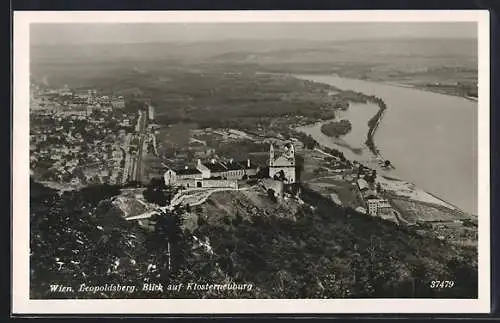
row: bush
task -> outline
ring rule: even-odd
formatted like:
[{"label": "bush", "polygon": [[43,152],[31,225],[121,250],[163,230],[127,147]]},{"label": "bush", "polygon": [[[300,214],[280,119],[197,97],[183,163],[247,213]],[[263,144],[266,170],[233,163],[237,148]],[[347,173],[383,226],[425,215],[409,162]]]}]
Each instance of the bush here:
[{"label": "bush", "polygon": [[271,200],[271,201],[276,202],[277,202],[277,199],[275,195],[275,191],[274,190],[270,188],[270,189],[267,190],[268,196]]}]

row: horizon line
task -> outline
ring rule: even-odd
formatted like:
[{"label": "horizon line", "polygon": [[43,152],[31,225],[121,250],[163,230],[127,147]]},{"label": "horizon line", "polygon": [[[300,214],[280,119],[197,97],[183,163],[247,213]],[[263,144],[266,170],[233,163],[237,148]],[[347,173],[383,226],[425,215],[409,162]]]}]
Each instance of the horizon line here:
[{"label": "horizon line", "polygon": [[430,37],[420,36],[416,37],[389,36],[385,37],[362,38],[344,39],[330,39],[326,40],[298,38],[276,38],[272,39],[256,38],[233,38],[209,40],[170,40],[140,41],[142,40],[134,41],[115,41],[111,40],[108,42],[103,41],[89,42],[60,42],[62,43],[54,42],[31,42],[30,45],[39,46],[77,45],[118,45],[151,44],[157,44],[180,43],[186,44],[201,43],[212,43],[232,41],[259,41],[266,42],[287,41],[332,43],[333,42],[361,42],[365,41],[368,42],[390,40],[404,41],[423,40],[478,40],[478,37],[463,36],[459,37],[446,37],[442,36],[436,37]]}]

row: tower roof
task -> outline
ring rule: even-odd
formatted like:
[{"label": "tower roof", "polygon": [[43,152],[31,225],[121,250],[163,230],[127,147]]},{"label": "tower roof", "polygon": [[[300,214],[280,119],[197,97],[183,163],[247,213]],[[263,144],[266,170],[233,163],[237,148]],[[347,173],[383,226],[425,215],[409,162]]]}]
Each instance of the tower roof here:
[{"label": "tower roof", "polygon": [[295,153],[294,148],[292,143],[287,143],[283,145],[276,155],[273,144],[271,142],[270,153],[270,166],[275,167],[293,167],[295,159]]},{"label": "tower roof", "polygon": [[293,163],[294,159],[289,157],[281,156],[274,160],[273,166],[276,167],[286,167],[293,166]]}]

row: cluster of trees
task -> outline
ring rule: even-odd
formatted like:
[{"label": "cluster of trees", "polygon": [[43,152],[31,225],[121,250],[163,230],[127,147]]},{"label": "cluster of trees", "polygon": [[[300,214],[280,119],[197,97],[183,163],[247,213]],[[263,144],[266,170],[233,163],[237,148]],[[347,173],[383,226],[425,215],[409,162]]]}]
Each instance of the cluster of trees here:
[{"label": "cluster of trees", "polygon": [[[237,292],[230,290],[224,292],[210,291],[166,291],[155,293],[141,291],[142,284],[149,282],[168,284],[209,281],[224,283],[238,281],[237,277],[230,277],[220,269],[225,259],[208,254],[196,245],[192,236],[183,232],[184,215],[187,209],[177,208],[167,213],[161,213],[150,219],[154,226],[154,231],[144,230],[136,223],[124,220],[121,213],[112,206],[109,199],[121,192],[118,187],[106,185],[96,185],[79,191],[67,192],[61,195],[56,191],[32,181],[30,189],[31,194],[30,237],[30,299],[77,298],[149,298],[153,297],[174,298],[239,297],[253,297],[247,292]],[[116,284],[137,286],[133,294],[120,292],[82,293],[77,291],[80,284],[93,285]],[[51,292],[49,287],[53,284],[72,286],[74,291],[63,293]]]},{"label": "cluster of trees", "polygon": [[468,96],[478,98],[478,90],[477,83],[471,82],[458,82],[455,84],[434,84],[430,83],[424,84],[424,87],[429,90],[444,93],[461,96]]},{"label": "cluster of trees", "polygon": [[350,90],[344,90],[339,93],[338,96],[344,100],[361,103],[367,103],[369,99],[367,95],[363,93]]},{"label": "cluster of trees", "polygon": [[340,97],[343,95],[338,95],[333,98],[332,102],[326,103],[323,105],[322,106],[323,109],[331,109],[335,110],[339,109],[342,110],[346,110],[348,109],[350,105],[348,100],[346,98]]},{"label": "cluster of trees", "polygon": [[[106,185],[96,185],[85,188],[77,192],[66,192],[60,195],[55,191],[31,181],[30,190],[30,247],[31,253],[30,260],[31,276],[30,282],[31,298],[42,298],[75,297],[77,294],[63,295],[50,292],[49,285],[54,284],[62,284],[69,286],[82,283],[94,284],[117,281],[115,275],[106,274],[112,263],[123,254],[128,251],[122,240],[131,233],[132,229],[127,222],[116,215],[112,217],[110,205],[100,202],[120,193],[118,187]],[[130,279],[122,276],[124,284]]]},{"label": "cluster of trees", "polygon": [[223,118],[217,118],[214,116],[210,117],[208,116],[203,119],[196,121],[199,128],[230,128],[244,130],[255,130],[256,126],[258,125],[262,127],[269,127],[272,119],[265,117],[252,117],[238,118],[240,117],[231,118],[226,116]]},{"label": "cluster of trees", "polygon": [[[303,143],[304,147],[307,149],[313,149],[320,146],[319,144],[311,135],[296,131],[292,133],[292,136],[296,138]],[[347,160],[342,152],[336,149],[331,148],[327,147],[321,147],[322,150],[327,153],[332,155],[333,156],[337,157],[343,161],[347,161]]]},{"label": "cluster of trees", "polygon": [[[140,290],[143,282],[167,282],[176,277],[184,267],[192,247],[190,238],[182,232],[183,210],[178,208],[171,212],[158,215],[153,219],[155,230],[152,232],[144,230],[135,223],[124,220],[121,213],[114,208],[109,199],[120,193],[120,187],[105,185],[95,185],[77,191],[60,194],[55,191],[32,181],[30,189],[31,212],[30,221],[31,234],[30,241],[30,266],[31,270],[30,285],[30,298],[147,298],[152,296]],[[77,293],[79,284],[94,285],[114,284],[138,286],[136,292],[129,294],[117,292],[89,293]],[[74,292],[64,293],[50,292],[50,284],[56,284],[74,287]],[[178,279],[195,280],[192,276],[183,276]],[[176,297],[167,290],[163,297]]]},{"label": "cluster of trees", "polygon": [[304,147],[307,149],[313,149],[319,146],[319,144],[312,136],[308,134],[306,135],[305,133],[296,131],[297,132],[293,132],[293,136],[303,143]]},{"label": "cluster of trees", "polygon": [[371,170],[371,171],[367,173],[369,174],[365,174],[365,179],[368,183],[373,184],[375,183],[376,177],[377,175],[376,170]]},{"label": "cluster of trees", "polygon": [[216,149],[218,155],[222,156],[226,156],[240,161],[248,159],[250,153],[255,152],[269,152],[269,144],[263,143],[257,143],[251,140],[243,140],[239,140],[236,142],[228,142],[214,141],[208,145]]},{"label": "cluster of trees", "polygon": [[163,178],[152,178],[150,182],[146,187],[146,188],[143,192],[144,197],[148,202],[157,204],[161,206],[166,206],[169,202],[171,198],[171,191],[167,191],[167,187],[164,182]]},{"label": "cluster of trees", "polygon": [[[157,122],[164,124],[193,122],[199,124],[201,128],[211,127],[215,128],[226,127],[241,129],[255,129],[255,124],[262,123],[267,126],[270,119],[275,118],[298,116],[314,119],[332,117],[332,111],[337,108],[345,108],[347,101],[340,99],[328,104],[326,109],[324,103],[332,101],[327,92],[329,86],[319,83],[312,83],[308,86],[304,86],[305,81],[291,77],[286,77],[268,74],[244,73],[228,75],[220,71],[190,72],[169,70],[160,72],[152,71],[147,74],[139,74],[123,75],[118,83],[104,84],[108,81],[104,79],[93,80],[108,91],[116,93],[130,87],[132,93],[126,95],[127,99],[124,111],[136,111],[143,108],[144,98],[151,98],[157,105]],[[170,78],[175,78],[176,82],[165,82],[160,80]],[[162,109],[168,106],[168,114]],[[208,66],[203,68],[214,68]],[[224,118],[219,117],[224,114]]]}]

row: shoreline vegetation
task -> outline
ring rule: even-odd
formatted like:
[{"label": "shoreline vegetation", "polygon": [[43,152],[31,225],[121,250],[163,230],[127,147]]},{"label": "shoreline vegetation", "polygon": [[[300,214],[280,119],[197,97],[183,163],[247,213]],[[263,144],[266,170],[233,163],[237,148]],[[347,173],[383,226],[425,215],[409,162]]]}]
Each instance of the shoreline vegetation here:
[{"label": "shoreline vegetation", "polygon": [[[383,99],[374,95],[368,95],[364,93],[350,90],[344,90],[336,89],[341,92],[338,95],[344,100],[363,103],[365,104],[370,103],[376,104],[379,108],[377,112],[368,122],[369,129],[367,134],[367,138],[365,144],[369,149],[377,158],[382,159],[381,153],[380,152],[375,145],[374,136],[379,125],[387,108],[387,106]],[[342,135],[346,134],[350,131],[352,126],[349,120],[346,119],[338,121],[333,121],[326,123],[321,126],[321,132],[328,136],[337,138]]]},{"label": "shoreline vegetation", "polygon": [[376,147],[374,140],[374,136],[377,130],[385,112],[387,106],[384,101],[380,98],[375,96],[370,96],[370,101],[378,105],[379,109],[377,112],[368,122],[369,129],[365,143],[372,152],[377,156],[381,157],[380,152]]},{"label": "shoreline vegetation", "polygon": [[352,128],[351,122],[350,121],[346,119],[341,119],[343,120],[336,121],[332,121],[322,124],[321,128],[321,132],[330,137],[334,137],[337,138],[350,132]]},{"label": "shoreline vegetation", "polygon": [[[411,84],[394,81],[382,81],[380,82],[393,86],[407,88],[439,94],[444,95],[463,98],[471,101],[478,102],[477,89],[474,91],[460,92],[460,93],[451,91],[454,88],[460,87],[460,85],[451,86],[436,84],[432,84],[428,83],[424,84]],[[369,80],[371,83],[376,81]],[[361,80],[368,81],[363,79],[358,79]]]}]

